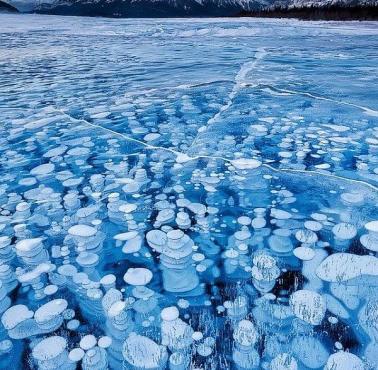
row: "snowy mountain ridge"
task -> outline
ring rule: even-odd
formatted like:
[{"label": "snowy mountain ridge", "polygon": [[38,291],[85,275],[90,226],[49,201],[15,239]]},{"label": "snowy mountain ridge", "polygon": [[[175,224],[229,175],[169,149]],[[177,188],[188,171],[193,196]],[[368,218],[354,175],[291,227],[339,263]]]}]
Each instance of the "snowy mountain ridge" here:
[{"label": "snowy mountain ridge", "polygon": [[67,14],[74,15],[93,15],[129,17],[175,17],[198,16],[235,16],[244,11],[248,11],[265,8],[272,5],[273,1],[265,0],[62,0],[57,0],[49,3],[44,1],[37,4],[34,10],[41,13]]},{"label": "snowy mountain ridge", "polygon": [[207,17],[230,16],[237,16],[241,14],[249,14],[258,11],[262,11],[276,9],[305,9],[309,8],[322,9],[333,6],[345,8],[362,7],[378,7],[378,0],[7,0],[8,3],[22,12],[34,12],[48,14],[95,16],[118,17]]},{"label": "snowy mountain ridge", "polygon": [[[219,7],[234,5],[244,9],[249,9],[257,4],[271,4],[273,1],[263,0],[120,0],[120,2],[128,3],[133,4],[151,4],[170,5],[178,8],[179,7],[189,6],[193,3],[196,3],[201,6],[212,5]],[[118,0],[56,0],[52,2],[42,0],[39,2],[39,6],[43,5],[47,3],[59,4],[68,3],[72,4],[75,3],[114,3]]]}]

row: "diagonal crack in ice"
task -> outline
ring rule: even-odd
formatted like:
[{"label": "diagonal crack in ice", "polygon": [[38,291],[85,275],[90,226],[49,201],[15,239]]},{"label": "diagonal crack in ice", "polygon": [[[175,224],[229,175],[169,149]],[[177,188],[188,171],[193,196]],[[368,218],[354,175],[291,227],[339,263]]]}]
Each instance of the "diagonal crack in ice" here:
[{"label": "diagonal crack in ice", "polygon": [[[226,104],[222,106],[216,114],[206,122],[206,127],[212,124],[218,120],[222,113],[229,109],[232,105],[235,98],[241,89],[245,87],[246,85],[244,81],[248,73],[254,69],[260,61],[266,56],[267,52],[264,48],[258,48],[255,54],[255,58],[253,61],[249,61],[242,64],[238,72],[235,77],[234,85],[231,91],[228,96],[228,100]],[[201,132],[198,132],[192,143],[188,149],[189,150],[194,146]]]}]

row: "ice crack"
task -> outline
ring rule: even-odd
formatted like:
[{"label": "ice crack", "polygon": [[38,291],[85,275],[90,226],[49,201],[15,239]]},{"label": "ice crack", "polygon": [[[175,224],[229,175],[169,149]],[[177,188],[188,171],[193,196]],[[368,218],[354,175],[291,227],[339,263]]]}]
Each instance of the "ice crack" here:
[{"label": "ice crack", "polygon": [[[185,153],[169,148],[161,146],[154,146],[140,140],[132,138],[128,136],[108,128],[94,124],[84,119],[78,119],[68,114],[62,110],[57,109],[57,112],[61,113],[73,121],[77,122],[81,122],[96,129],[100,129],[129,141],[139,144],[148,150],[161,150],[169,152],[175,155],[177,162],[184,163],[195,160],[203,159],[216,160],[221,160],[233,165],[236,160],[231,159],[221,156],[202,155],[194,156],[190,156]],[[307,175],[314,175],[345,181],[353,184],[365,186],[374,191],[378,191],[378,187],[362,180],[358,180],[327,173],[310,170],[304,170],[284,168],[276,168],[266,163],[262,163],[261,166],[267,168],[272,171],[280,173],[280,172],[289,173],[301,173]],[[245,158],[240,158],[237,160],[249,160]],[[137,155],[140,153],[133,153],[133,155]]]},{"label": "ice crack", "polygon": [[248,86],[256,88],[268,88],[274,91],[285,93],[292,95],[300,95],[309,97],[313,99],[327,101],[342,105],[350,106],[362,110],[366,114],[370,116],[378,117],[378,111],[364,106],[341,100],[337,100],[332,98],[316,94],[295,90],[279,88],[268,84],[248,84]]},{"label": "ice crack", "polygon": [[191,145],[189,149],[193,148],[200,134],[210,125],[217,121],[221,114],[227,110],[231,107],[235,98],[240,91],[242,89],[248,85],[244,82],[248,73],[255,69],[258,63],[265,57],[267,53],[265,48],[259,48],[256,53],[253,61],[246,62],[242,64],[238,72],[235,77],[234,85],[231,91],[228,96],[227,103],[221,107],[217,113],[211,118],[207,121],[206,126],[202,126],[202,130],[199,130]]}]

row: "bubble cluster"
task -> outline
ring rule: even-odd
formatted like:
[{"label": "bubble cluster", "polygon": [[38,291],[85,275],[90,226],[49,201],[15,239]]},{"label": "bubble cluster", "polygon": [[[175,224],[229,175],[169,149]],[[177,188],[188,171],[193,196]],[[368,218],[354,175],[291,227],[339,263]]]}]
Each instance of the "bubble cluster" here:
[{"label": "bubble cluster", "polygon": [[[75,86],[61,80],[69,72],[57,56],[64,58],[64,51],[51,44],[51,56],[60,72],[51,83],[51,96],[40,95],[48,82],[46,70],[32,81],[25,91],[16,92],[17,109],[0,107],[3,129],[0,133],[0,369],[77,369],[94,370],[117,369],[240,369],[294,370],[299,369],[360,370],[377,369],[378,337],[378,231],[377,154],[378,134],[374,112],[356,104],[343,104],[308,93],[296,94],[287,87],[266,85],[264,68],[260,68],[260,80],[253,82],[248,77],[262,65],[271,70],[275,61],[268,48],[258,48],[253,61],[245,62],[232,79],[127,94],[116,64],[90,45],[83,49],[90,59],[73,73],[86,75]],[[163,23],[162,31],[148,21],[135,31],[140,41],[165,40],[174,34],[180,41],[177,23]],[[111,91],[102,92],[103,76],[96,79],[87,69],[94,61],[112,73]],[[67,35],[65,30],[61,37],[75,56],[83,41],[82,36]],[[96,19],[122,46],[117,23]],[[27,69],[32,61],[43,57],[31,53],[29,62],[22,54],[11,57]],[[133,75],[137,75],[138,50],[120,65],[133,64]],[[184,23],[187,28],[196,28],[195,37],[201,40],[200,23]],[[263,37],[281,26],[268,22],[271,31],[260,28]],[[50,31],[40,37],[52,41],[59,37]],[[23,44],[23,32],[17,30],[14,42]],[[114,44],[108,44],[110,55],[115,58]],[[8,33],[0,28],[9,44]],[[79,29],[85,29],[79,17]],[[352,112],[360,112],[347,121]],[[242,35],[234,42],[243,43]]]}]

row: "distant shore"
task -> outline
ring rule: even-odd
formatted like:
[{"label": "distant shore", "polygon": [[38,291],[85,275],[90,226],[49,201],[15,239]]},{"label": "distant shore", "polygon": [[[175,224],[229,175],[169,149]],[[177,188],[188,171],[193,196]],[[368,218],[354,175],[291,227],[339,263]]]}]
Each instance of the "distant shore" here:
[{"label": "distant shore", "polygon": [[294,18],[302,20],[311,20],[344,21],[354,20],[367,21],[378,21],[378,7],[374,6],[367,6],[363,7],[357,6],[350,7],[334,6],[330,6],[328,7],[313,7],[291,8],[279,8],[256,11],[242,12],[236,16],[239,17],[250,17],[273,18]]},{"label": "distant shore", "polygon": [[[287,8],[278,6],[259,10],[242,11],[235,9],[225,12],[219,9],[205,10],[199,8],[193,9],[189,13],[187,9],[181,10],[173,9],[169,7],[154,7],[149,9],[147,13],[143,7],[135,4],[133,8],[125,8],[119,3],[115,1],[114,4],[106,3],[86,3],[74,2],[70,5],[63,3],[57,6],[53,7],[49,5],[30,12],[31,13],[68,16],[80,16],[114,18],[205,18],[209,17],[242,18],[290,18],[309,21],[313,20],[338,21],[378,21],[378,6],[371,5],[361,6],[356,5],[347,7],[342,5],[290,7]],[[0,13],[18,13],[19,11],[13,6],[1,0],[0,1]]]}]

